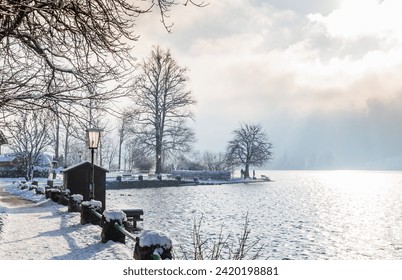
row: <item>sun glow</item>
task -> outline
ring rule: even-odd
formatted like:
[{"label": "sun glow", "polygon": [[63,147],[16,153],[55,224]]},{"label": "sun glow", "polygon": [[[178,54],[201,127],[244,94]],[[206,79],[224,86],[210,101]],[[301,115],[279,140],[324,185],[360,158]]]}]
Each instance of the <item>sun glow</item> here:
[{"label": "sun glow", "polygon": [[382,37],[391,34],[401,39],[402,34],[399,27],[401,25],[402,19],[397,12],[401,10],[402,4],[400,1],[394,0],[381,1],[375,0],[348,0],[343,2],[341,7],[327,16],[316,14],[309,15],[310,21],[320,22],[324,24],[330,36],[354,39],[366,36],[371,36]]},{"label": "sun glow", "polygon": [[322,175],[322,179],[334,190],[341,192],[356,193],[381,192],[386,188],[385,186],[387,185],[380,173],[362,171],[344,170],[334,171],[327,172]]}]

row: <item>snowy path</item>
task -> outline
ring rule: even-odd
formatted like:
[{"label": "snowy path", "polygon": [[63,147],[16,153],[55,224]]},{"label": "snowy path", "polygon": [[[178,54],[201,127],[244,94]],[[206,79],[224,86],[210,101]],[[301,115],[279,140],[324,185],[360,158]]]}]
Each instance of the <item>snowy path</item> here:
[{"label": "snowy path", "polygon": [[[35,202],[25,201],[11,196],[6,192],[0,190],[0,214],[2,218],[2,226],[0,229],[0,260],[39,260],[62,259],[76,260],[77,259],[100,259],[104,260],[119,259],[133,260],[132,251],[126,245],[109,241],[105,244],[100,243],[101,227],[93,225],[80,225],[80,213],[71,213],[67,211],[67,207],[42,198]],[[0,189],[4,188],[4,184],[0,184]]]}]

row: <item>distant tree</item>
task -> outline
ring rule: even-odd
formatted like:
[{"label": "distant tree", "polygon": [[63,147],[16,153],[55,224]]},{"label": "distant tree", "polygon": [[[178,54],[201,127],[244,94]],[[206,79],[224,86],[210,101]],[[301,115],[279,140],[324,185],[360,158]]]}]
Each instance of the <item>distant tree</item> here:
[{"label": "distant tree", "polygon": [[101,156],[103,160],[102,161],[103,163],[109,170],[117,168],[113,163],[117,154],[118,150],[118,145],[112,137],[111,138],[112,134],[110,133],[103,133],[101,141],[102,141],[102,152],[100,156]]},{"label": "distant tree", "polygon": [[130,134],[129,135],[130,128],[132,124],[132,118],[128,112],[124,111],[119,118],[118,129],[118,167],[117,165],[118,170],[121,170],[122,152],[123,144],[129,136]]},{"label": "distant tree", "polygon": [[227,169],[225,158],[225,155],[222,153],[218,153],[218,154],[210,152],[204,152],[203,157],[203,162],[207,170],[212,171],[221,171]]},{"label": "distant tree", "polygon": [[6,122],[7,131],[12,140],[11,147],[17,156],[18,162],[24,169],[26,179],[29,180],[33,178],[34,167],[38,162],[42,153],[46,150],[52,142],[48,129],[48,118],[45,112],[37,111],[33,111],[29,113],[25,113],[21,112]]},{"label": "distant tree", "polygon": [[[48,124],[48,128],[50,131],[50,136],[53,141],[54,156],[53,160],[57,162],[59,166],[68,166],[75,164],[79,161],[78,150],[83,151],[87,149],[85,138],[81,135],[85,133],[87,125],[88,124],[81,122],[87,118],[85,112],[78,112],[74,110],[70,103],[64,108],[54,103],[54,107],[47,110],[42,109],[43,112],[47,111]],[[82,142],[80,147],[77,143]],[[83,139],[77,142],[76,139]],[[80,117],[76,118],[79,113]]]},{"label": "distant tree", "polygon": [[195,152],[192,152],[188,155],[179,155],[179,156],[175,158],[174,162],[172,162],[171,166],[171,170],[206,170],[205,164],[204,166],[200,153],[197,151],[193,151]]},{"label": "distant tree", "polygon": [[225,153],[216,153],[205,151],[202,155],[200,151],[191,151],[191,153],[179,155],[173,159],[171,161],[169,165],[170,170],[193,170],[222,171],[228,169],[226,162]]},{"label": "distant tree", "polygon": [[134,138],[130,139],[130,140],[126,146],[127,146],[129,169],[137,169],[140,171],[144,171],[148,172],[154,167],[154,163],[153,159],[149,154],[145,153],[146,149],[146,148],[143,144],[143,143],[140,139],[134,137]]},{"label": "distant tree", "polygon": [[144,153],[147,154],[153,153],[155,160],[155,172],[158,174],[162,172],[164,158],[175,152],[186,152],[191,149],[191,145],[195,140],[194,134],[193,130],[186,126],[186,119],[190,119],[194,116],[188,108],[196,103],[190,91],[186,89],[187,75],[187,68],[180,67],[173,58],[169,50],[165,51],[158,46],[153,48],[151,55],[140,64],[140,74],[135,78],[134,89],[135,108],[132,114],[136,127],[133,131],[136,136],[137,140],[144,148]]},{"label": "distant tree", "polygon": [[68,144],[64,143],[64,147],[69,151],[68,154],[68,159],[66,160],[65,161],[64,156],[61,156],[61,161],[59,162],[63,162],[63,166],[71,166],[86,160],[86,159],[90,157],[89,153],[90,153],[89,149],[87,148],[86,143],[84,143],[80,140],[74,137],[70,137],[68,141]]},{"label": "distant tree", "polygon": [[250,178],[249,172],[250,166],[261,166],[269,162],[272,158],[272,143],[268,142],[268,136],[263,130],[262,126],[258,124],[248,124],[242,123],[239,128],[233,131],[234,137],[228,144],[226,151],[226,160],[230,165],[235,166],[244,165],[244,178]]}]

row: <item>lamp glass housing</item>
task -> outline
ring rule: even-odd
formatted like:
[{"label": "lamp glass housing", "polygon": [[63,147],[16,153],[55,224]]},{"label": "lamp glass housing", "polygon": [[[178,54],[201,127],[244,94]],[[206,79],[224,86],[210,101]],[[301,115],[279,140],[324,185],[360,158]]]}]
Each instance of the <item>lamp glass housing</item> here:
[{"label": "lamp glass housing", "polygon": [[103,130],[96,128],[89,128],[87,129],[88,141],[88,145],[89,149],[97,149],[98,147],[100,136],[100,132]]}]

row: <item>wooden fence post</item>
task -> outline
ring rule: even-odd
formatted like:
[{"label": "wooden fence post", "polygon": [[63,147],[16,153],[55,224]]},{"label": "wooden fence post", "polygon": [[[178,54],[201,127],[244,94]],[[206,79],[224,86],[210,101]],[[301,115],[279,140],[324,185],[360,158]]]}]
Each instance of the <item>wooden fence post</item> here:
[{"label": "wooden fence post", "polygon": [[143,232],[140,237],[138,237],[135,245],[134,254],[134,259],[139,260],[161,260],[172,259],[172,253],[171,253],[173,245],[172,244],[172,240],[167,236],[161,233],[152,230],[148,230]]},{"label": "wooden fence post", "polygon": [[[92,201],[85,201],[81,203],[81,224],[85,224],[90,223],[94,225],[100,225],[101,221],[101,212],[102,204],[100,201],[94,200],[90,200]],[[99,213],[99,216],[94,214],[92,211],[93,209],[95,212]]]},{"label": "wooden fence post", "polygon": [[116,242],[125,243],[125,234],[124,234],[115,227],[115,223],[116,223],[122,227],[127,220],[126,214],[123,211],[119,210],[111,209],[109,210],[105,210],[103,213],[101,227],[102,225],[101,241],[102,243],[106,243],[107,241],[111,240]]},{"label": "wooden fence post", "polygon": [[80,194],[73,194],[69,197],[68,206],[68,212],[81,212],[81,204],[83,200],[83,196]]}]

